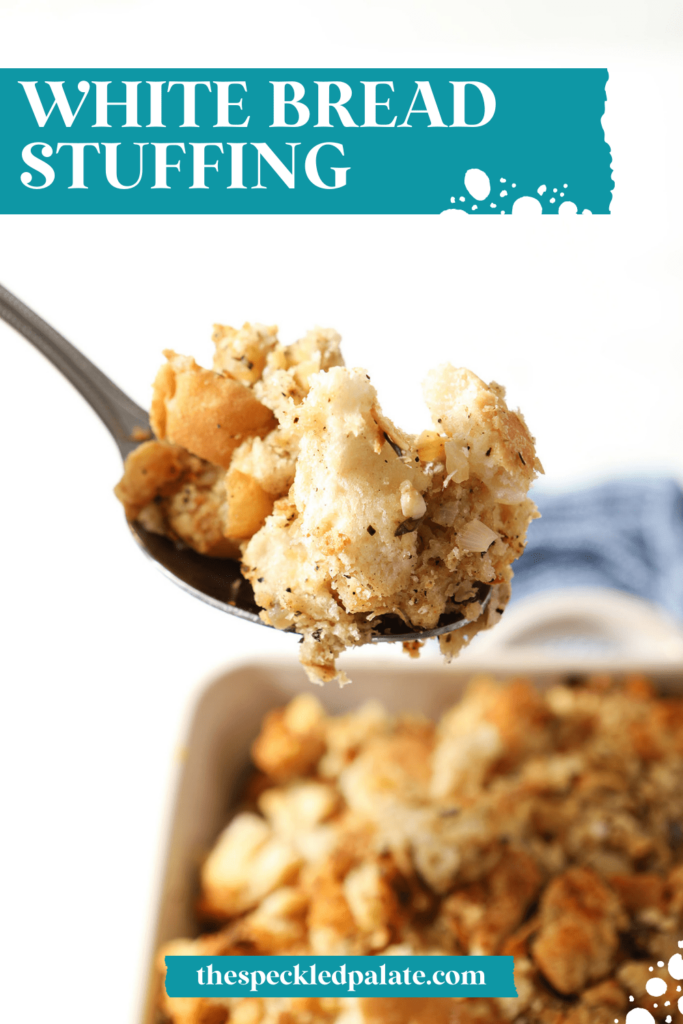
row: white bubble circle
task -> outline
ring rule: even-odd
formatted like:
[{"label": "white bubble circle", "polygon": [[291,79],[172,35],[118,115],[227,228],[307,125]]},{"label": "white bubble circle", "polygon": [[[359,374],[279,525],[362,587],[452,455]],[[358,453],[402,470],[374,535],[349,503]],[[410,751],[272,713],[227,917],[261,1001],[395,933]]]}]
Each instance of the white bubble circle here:
[{"label": "white bubble circle", "polygon": [[540,202],[535,198],[528,196],[522,196],[514,202],[512,209],[512,214],[521,214],[525,215],[542,214],[542,207]]},{"label": "white bubble circle", "polygon": [[676,953],[668,960],[668,971],[670,976],[677,981],[683,979],[683,958],[680,953]]},{"label": "white bubble circle", "polygon": [[482,201],[486,199],[490,192],[491,188],[489,179],[485,172],[475,168],[467,170],[464,179],[465,187],[472,197],[477,200]]},{"label": "white bubble circle", "polygon": [[467,216],[469,215],[466,210],[458,209],[448,208],[442,211],[441,210],[441,215],[451,216],[450,217],[463,215]]},{"label": "white bubble circle", "polygon": [[679,1012],[683,1013],[683,996],[681,997],[680,997],[677,1004]]},{"label": "white bubble circle", "polygon": [[658,997],[664,994],[667,989],[667,984],[665,980],[657,977],[649,978],[646,984],[646,990],[648,994],[654,997]]},{"label": "white bubble circle", "polygon": [[655,1024],[655,1019],[651,1013],[644,1008],[633,1008],[626,1014],[626,1024]]},{"label": "white bubble circle", "polygon": [[584,209],[582,212],[583,215],[592,215],[592,211],[591,211],[588,209]]},{"label": "white bubble circle", "polygon": [[548,187],[544,184],[537,189],[537,194],[541,196],[546,192],[547,188]]},{"label": "white bubble circle", "polygon": [[559,205],[558,210],[558,214],[567,215],[573,215],[577,214],[578,210],[577,205],[570,201],[564,201]]}]

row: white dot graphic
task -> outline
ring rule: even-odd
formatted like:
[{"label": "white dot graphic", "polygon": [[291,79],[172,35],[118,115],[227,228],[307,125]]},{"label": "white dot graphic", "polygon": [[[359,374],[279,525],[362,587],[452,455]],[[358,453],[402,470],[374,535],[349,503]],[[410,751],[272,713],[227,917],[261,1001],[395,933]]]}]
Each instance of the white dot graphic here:
[{"label": "white dot graphic", "polygon": [[502,198],[507,196],[508,194],[507,190],[502,190],[500,193],[500,197]]},{"label": "white dot graphic", "polygon": [[506,183],[506,179],[502,178],[500,179],[500,183],[504,184]]},{"label": "white dot graphic", "polygon": [[659,967],[663,967],[664,966],[664,962],[660,960],[660,961],[657,962],[657,966]]},{"label": "white dot graphic", "polygon": [[541,196],[546,192],[547,188],[547,186],[543,184],[537,189],[537,194]]},{"label": "white dot graphic", "polygon": [[683,997],[679,998],[679,999],[677,1004],[679,1012],[683,1013]]},{"label": "white dot graphic", "polygon": [[464,179],[465,186],[467,190],[473,198],[479,201],[485,200],[491,191],[490,181],[487,175],[479,169],[475,168],[471,168],[466,173]]},{"label": "white dot graphic", "polygon": [[542,214],[542,207],[540,202],[535,198],[528,196],[520,196],[514,203],[512,209],[513,214],[531,215]]},{"label": "white dot graphic", "polygon": [[646,990],[650,996],[658,997],[664,994],[667,989],[667,984],[665,980],[657,977],[649,978],[646,984]]},{"label": "white dot graphic", "polygon": [[466,200],[467,199],[463,196],[460,196],[459,199],[460,202],[465,202]]},{"label": "white dot graphic", "polygon": [[552,205],[556,201],[554,197],[551,197],[549,201]]},{"label": "white dot graphic", "polygon": [[680,953],[676,953],[668,960],[668,974],[674,979],[678,981],[683,979],[683,958]]},{"label": "white dot graphic", "polygon": [[559,205],[558,210],[558,214],[565,215],[576,215],[578,211],[577,206],[573,202],[566,200]]},{"label": "white dot graphic", "polygon": [[490,207],[494,209],[496,208],[497,204],[494,203],[490,203]]},{"label": "white dot graphic", "polygon": [[647,1010],[643,1008],[633,1008],[626,1014],[626,1024],[655,1024],[655,1020],[652,1014]]},{"label": "white dot graphic", "polygon": [[455,198],[453,197],[451,197],[450,200],[451,203],[454,203],[455,202]]}]

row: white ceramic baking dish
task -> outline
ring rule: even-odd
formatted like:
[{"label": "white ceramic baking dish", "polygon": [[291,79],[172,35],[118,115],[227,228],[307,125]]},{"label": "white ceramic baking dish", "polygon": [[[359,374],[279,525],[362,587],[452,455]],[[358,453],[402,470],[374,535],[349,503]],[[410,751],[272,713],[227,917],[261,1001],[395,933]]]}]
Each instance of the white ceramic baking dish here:
[{"label": "white ceramic baking dish", "polygon": [[[683,691],[683,631],[649,604],[615,591],[574,590],[540,595],[517,605],[493,631],[483,635],[449,667],[433,656],[420,660],[356,662],[349,666],[354,683],[342,689],[331,685],[314,691],[330,713],[342,713],[374,697],[392,711],[416,711],[435,718],[456,700],[474,673],[489,672],[502,679],[524,674],[542,688],[568,676],[596,672],[645,672],[663,692]],[[249,748],[266,713],[310,686],[294,657],[286,660],[259,660],[233,667],[210,681],[197,699],[174,784],[175,799],[150,964],[150,977],[141,1019],[142,1024],[155,1024],[158,981],[153,964],[154,951],[167,939],[198,934],[193,912],[200,864],[230,816],[231,807],[249,772]]]}]

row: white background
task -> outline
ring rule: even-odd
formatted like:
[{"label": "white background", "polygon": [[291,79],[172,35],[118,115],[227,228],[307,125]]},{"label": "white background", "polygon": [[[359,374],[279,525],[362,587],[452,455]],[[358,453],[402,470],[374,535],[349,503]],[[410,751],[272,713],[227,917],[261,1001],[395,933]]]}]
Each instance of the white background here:
[{"label": "white background", "polygon": [[[612,150],[616,186],[611,217],[343,218],[0,218],[0,281],[68,337],[143,405],[165,346],[209,360],[211,323],[277,322],[287,342],[314,324],[336,327],[344,336],[347,364],[367,367],[388,413],[409,429],[424,425],[418,381],[426,369],[446,359],[505,384],[536,435],[549,486],[568,486],[625,473],[666,472],[683,481],[683,359],[681,341],[681,6],[672,2],[461,2],[229,3],[84,3],[79,0],[0,2],[1,66],[607,66],[610,72],[605,130]],[[134,1023],[144,977],[167,805],[168,781],[191,696],[208,673],[232,660],[293,651],[293,638],[239,623],[188,599],[154,571],[134,548],[111,490],[120,472],[119,454],[88,406],[28,344],[0,322],[4,496],[2,502],[2,694],[3,862],[4,1013],[8,1021]]]}]

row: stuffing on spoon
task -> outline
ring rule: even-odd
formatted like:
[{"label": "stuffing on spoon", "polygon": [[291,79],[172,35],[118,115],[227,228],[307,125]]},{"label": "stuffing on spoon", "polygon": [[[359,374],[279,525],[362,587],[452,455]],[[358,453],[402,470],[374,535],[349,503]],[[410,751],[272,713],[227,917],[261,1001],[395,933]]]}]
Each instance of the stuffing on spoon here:
[{"label": "stuffing on spoon", "polygon": [[[480,630],[496,623],[509,598],[512,561],[523,551],[528,523],[539,514],[526,494],[541,466],[522,416],[506,408],[503,387],[486,384],[470,371],[445,365],[429,373],[423,391],[433,426],[418,435],[406,434],[384,416],[367,372],[344,367],[336,331],[316,328],[290,346],[281,345],[275,327],[245,324],[241,330],[217,325],[213,369],[200,368],[192,358],[169,351],[154,386],[150,421],[156,437],[129,455],[117,493],[130,519],[208,556],[240,558],[243,575],[251,582],[264,623],[301,633],[300,659],[311,681],[349,681],[336,665],[337,656],[347,647],[369,643],[383,616],[397,615],[411,632],[435,628],[443,614],[460,612],[467,624],[439,638],[442,651],[450,659]],[[489,603],[482,608],[482,584],[491,589]]]}]

